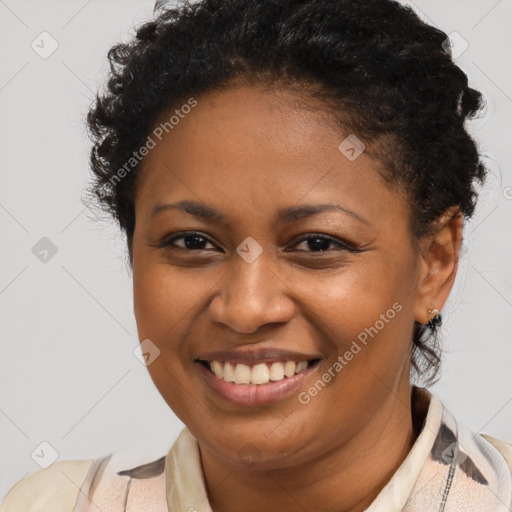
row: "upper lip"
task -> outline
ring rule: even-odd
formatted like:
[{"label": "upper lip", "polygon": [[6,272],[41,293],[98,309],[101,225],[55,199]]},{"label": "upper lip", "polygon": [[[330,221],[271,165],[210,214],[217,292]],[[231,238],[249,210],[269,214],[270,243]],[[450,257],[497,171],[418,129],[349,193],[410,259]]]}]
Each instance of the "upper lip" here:
[{"label": "upper lip", "polygon": [[206,352],[200,355],[195,359],[205,361],[220,361],[252,365],[262,363],[267,363],[293,361],[308,361],[320,358],[322,356],[302,353],[299,352],[274,348],[265,348],[267,349],[247,350],[226,350]]}]

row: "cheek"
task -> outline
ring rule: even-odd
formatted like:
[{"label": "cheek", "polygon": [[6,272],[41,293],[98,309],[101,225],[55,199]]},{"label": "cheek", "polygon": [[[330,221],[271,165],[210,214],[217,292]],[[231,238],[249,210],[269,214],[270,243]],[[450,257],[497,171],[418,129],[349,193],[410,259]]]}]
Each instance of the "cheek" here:
[{"label": "cheek", "polygon": [[303,297],[309,296],[308,307],[318,320],[312,320],[322,332],[324,339],[328,341],[329,360],[335,361],[338,356],[343,357],[343,374],[357,379],[363,379],[361,368],[368,375],[368,369],[374,369],[390,379],[406,364],[412,338],[414,295],[410,293],[414,286],[414,264],[405,257],[393,256],[386,257],[376,252],[362,256],[358,263],[324,277],[302,280]]},{"label": "cheek", "polygon": [[144,340],[148,339],[158,347],[159,355],[146,367],[153,382],[168,405],[185,424],[194,424],[194,412],[190,410],[189,397],[193,395],[193,386],[190,380],[190,373],[193,364],[187,343],[188,336],[192,329],[192,311],[205,293],[204,281],[191,279],[165,265],[148,260],[143,263],[140,258],[133,272],[134,309],[139,339]]},{"label": "cheek", "polygon": [[408,373],[410,364],[409,359],[412,331],[412,309],[409,303],[407,279],[406,265],[392,272],[379,260],[381,256],[374,255],[368,264],[341,273],[337,276],[309,282],[309,297],[315,297],[314,301],[309,300],[305,315],[311,313],[310,321],[315,327],[314,335],[326,349],[327,358],[318,377],[327,385],[315,385],[304,390],[300,400],[309,400],[307,413],[326,418],[326,425],[332,426],[335,433],[335,425],[346,424],[348,431],[369,422],[381,405],[388,399],[392,390],[396,390],[398,384]]},{"label": "cheek", "polygon": [[188,365],[192,364],[187,341],[192,330],[194,310],[204,293],[204,289],[189,279],[185,279],[179,272],[171,271],[169,266],[149,262],[145,265],[139,264],[134,270],[133,277],[134,289],[134,310],[139,340],[149,339],[159,349],[159,355],[147,368],[158,389],[174,389],[186,383],[187,373],[190,369]]},{"label": "cheek", "polygon": [[[404,261],[402,265],[390,266],[380,253],[361,255],[360,259],[343,269],[323,274],[319,274],[304,278],[300,285],[302,297],[312,297],[311,308],[317,310],[319,315],[334,325],[336,331],[346,331],[354,334],[374,324],[390,309],[388,317],[397,318],[396,310],[405,307],[405,303],[410,300],[409,293],[413,286],[414,277],[411,273],[409,265]],[[393,307],[397,301],[402,307],[397,306]]]},{"label": "cheek", "polygon": [[197,308],[201,308],[201,303],[205,300],[208,288],[204,276],[191,270],[181,271],[168,265],[149,262],[141,263],[134,268],[133,279],[134,309],[140,336],[163,340],[164,336],[167,342],[172,340],[171,334],[183,324],[189,322],[188,317]]}]

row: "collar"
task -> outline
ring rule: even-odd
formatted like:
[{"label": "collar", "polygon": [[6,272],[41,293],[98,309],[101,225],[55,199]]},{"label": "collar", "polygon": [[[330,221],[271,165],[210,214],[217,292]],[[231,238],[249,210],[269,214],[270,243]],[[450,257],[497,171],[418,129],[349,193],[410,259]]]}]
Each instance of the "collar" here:
[{"label": "collar", "polygon": [[[508,512],[512,498],[512,485],[510,472],[505,460],[498,450],[482,437],[457,424],[454,418],[438,399],[425,389],[413,386],[411,402],[413,418],[422,426],[420,432],[411,450],[400,466],[370,506],[365,512],[457,512],[461,510],[468,512]],[[186,426],[165,457],[165,479],[167,506],[170,511],[197,512],[211,512],[202,468],[198,443]]]}]

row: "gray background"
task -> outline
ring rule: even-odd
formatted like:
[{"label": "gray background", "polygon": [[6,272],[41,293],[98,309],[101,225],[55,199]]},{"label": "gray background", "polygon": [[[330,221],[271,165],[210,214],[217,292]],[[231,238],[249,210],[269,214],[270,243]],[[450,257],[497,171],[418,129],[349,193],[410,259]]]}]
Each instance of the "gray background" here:
[{"label": "gray background", "polygon": [[[138,452],[147,461],[165,454],[183,426],[156,391],[144,367],[132,353],[138,342],[133,312],[131,279],[126,262],[124,242],[109,220],[96,219],[79,201],[88,179],[88,143],[82,121],[107,68],[106,55],[112,44],[129,36],[136,25],[152,16],[152,1],[102,0],[0,0],[0,47],[4,49],[0,68],[1,154],[0,211],[1,240],[0,263],[0,324],[2,344],[0,367],[0,500],[16,481],[39,468],[37,454],[44,459],[56,451],[60,459],[91,458],[115,451]],[[432,389],[458,419],[476,432],[482,431],[512,442],[512,374],[511,370],[512,292],[512,241],[510,223],[512,216],[511,124],[512,108],[512,0],[426,1],[407,2],[426,20],[449,33],[458,32],[470,46],[456,61],[488,99],[487,112],[470,125],[493,173],[481,196],[476,218],[465,226],[464,250],[455,287],[444,310],[445,356],[442,379]],[[46,60],[30,47],[33,40],[42,47],[40,33],[46,30],[60,45]],[[58,248],[45,264],[31,250],[45,236]]]}]

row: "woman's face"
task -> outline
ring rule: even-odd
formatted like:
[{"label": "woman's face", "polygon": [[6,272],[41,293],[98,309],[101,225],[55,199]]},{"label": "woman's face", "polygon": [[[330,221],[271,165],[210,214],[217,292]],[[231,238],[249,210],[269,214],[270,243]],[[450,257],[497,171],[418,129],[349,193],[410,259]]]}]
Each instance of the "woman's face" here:
[{"label": "woman's face", "polygon": [[[136,193],[136,224],[133,241],[134,306],[139,336],[150,355],[149,373],[164,399],[204,448],[231,464],[273,469],[304,462],[347,441],[379,419],[400,396],[408,398],[410,353],[413,325],[420,307],[417,289],[421,275],[418,257],[412,247],[408,228],[409,212],[402,194],[387,187],[377,172],[378,164],[363,151],[359,156],[350,139],[340,146],[349,134],[340,134],[333,120],[318,109],[295,106],[293,92],[272,93],[260,87],[241,86],[225,91],[205,94],[188,103],[195,106],[165,113],[162,123],[174,115],[173,123],[150,134],[155,144],[145,158]],[[217,377],[206,366],[214,360],[219,361]]]}]

